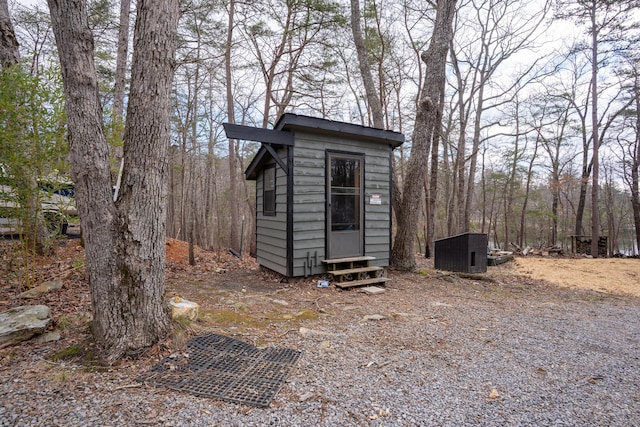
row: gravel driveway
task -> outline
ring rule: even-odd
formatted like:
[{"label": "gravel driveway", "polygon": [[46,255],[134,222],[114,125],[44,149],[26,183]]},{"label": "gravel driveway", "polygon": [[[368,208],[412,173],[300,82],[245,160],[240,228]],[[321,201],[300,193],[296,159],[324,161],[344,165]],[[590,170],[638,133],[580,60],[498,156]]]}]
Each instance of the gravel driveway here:
[{"label": "gravel driveway", "polygon": [[[134,378],[144,368],[133,362],[109,370],[94,372],[81,364],[45,361],[46,348],[33,347],[24,357],[4,350],[0,357],[0,426],[47,426],[423,426],[640,426],[640,299],[581,290],[559,288],[529,279],[496,276],[496,282],[476,281],[447,276],[392,273],[385,294],[369,295],[360,292],[318,288],[307,282],[281,286],[276,292],[262,289],[230,292],[218,299],[220,306],[240,302],[248,314],[263,311],[276,297],[281,311],[312,309],[320,313],[319,318],[297,323],[282,322],[259,329],[209,326],[217,331],[260,344],[304,350],[304,356],[269,408],[263,409],[226,403],[137,384]],[[384,320],[364,320],[364,315],[384,315]]]}]

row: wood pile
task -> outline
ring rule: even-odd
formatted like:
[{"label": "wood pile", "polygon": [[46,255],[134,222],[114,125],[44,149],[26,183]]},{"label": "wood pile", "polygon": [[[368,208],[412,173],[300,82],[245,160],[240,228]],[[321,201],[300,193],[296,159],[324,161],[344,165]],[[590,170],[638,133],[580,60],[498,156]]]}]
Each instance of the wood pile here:
[{"label": "wood pile", "polygon": [[551,246],[538,248],[533,248],[528,246],[523,249],[518,245],[514,243],[510,243],[513,248],[513,253],[519,255],[524,256],[533,255],[546,257],[547,256],[564,256],[565,252],[563,248],[555,246]]}]

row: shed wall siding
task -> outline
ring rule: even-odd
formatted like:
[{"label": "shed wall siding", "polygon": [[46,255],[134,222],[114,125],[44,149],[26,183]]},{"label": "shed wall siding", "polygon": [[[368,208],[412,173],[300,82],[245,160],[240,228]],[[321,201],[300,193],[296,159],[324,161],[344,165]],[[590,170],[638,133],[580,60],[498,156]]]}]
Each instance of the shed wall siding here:
[{"label": "shed wall siding", "polygon": [[[263,173],[259,174],[256,181],[256,250],[257,262],[263,266],[284,275],[287,275],[286,234],[286,214],[287,210],[286,185],[286,173],[278,166],[276,166],[276,216],[263,215]],[[286,158],[286,152],[280,154]]]},{"label": "shed wall siding", "polygon": [[[325,250],[326,228],[326,151],[348,152],[365,155],[364,194],[364,254],[376,257],[372,265],[389,266],[390,228],[390,162],[389,158],[391,151],[387,144],[377,144],[297,132],[295,141],[293,212],[294,217],[293,254],[293,276],[324,273],[324,267],[321,260],[326,258]],[[370,205],[369,201],[372,194],[380,195],[382,205]]]}]

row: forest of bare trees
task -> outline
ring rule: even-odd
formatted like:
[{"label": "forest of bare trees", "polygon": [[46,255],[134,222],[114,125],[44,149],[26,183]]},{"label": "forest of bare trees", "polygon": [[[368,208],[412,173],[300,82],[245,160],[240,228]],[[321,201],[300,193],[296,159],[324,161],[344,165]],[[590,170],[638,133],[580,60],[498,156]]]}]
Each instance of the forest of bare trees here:
[{"label": "forest of bare trees", "polygon": [[[408,136],[405,145],[395,151],[395,176],[397,207],[395,225],[401,228],[396,244],[408,243],[405,253],[427,253],[434,239],[467,231],[488,232],[492,246],[511,250],[511,245],[568,247],[572,234],[608,236],[610,253],[636,254],[640,227],[638,101],[637,1],[541,0],[529,3],[513,0],[403,1],[263,0],[254,2],[195,0],[181,3],[172,97],[167,204],[167,235],[207,248],[252,252],[255,215],[253,182],[244,180],[243,172],[258,147],[254,142],[227,140],[221,126],[226,122],[269,128],[284,111],[396,130]],[[135,2],[88,1],[89,25],[94,37],[94,57],[107,140],[110,146],[112,180],[115,185],[121,165],[123,125],[130,92]],[[39,1],[7,3],[19,46],[20,62],[28,73],[46,79],[60,70],[47,3]],[[436,40],[438,12],[451,7],[451,36],[438,54],[429,46]],[[440,109],[432,132],[438,136],[421,141],[421,112],[429,104]],[[444,59],[441,94],[427,87],[437,71],[434,59],[438,55]],[[412,157],[418,159],[418,175],[412,172]],[[404,214],[415,211],[407,226]]]}]

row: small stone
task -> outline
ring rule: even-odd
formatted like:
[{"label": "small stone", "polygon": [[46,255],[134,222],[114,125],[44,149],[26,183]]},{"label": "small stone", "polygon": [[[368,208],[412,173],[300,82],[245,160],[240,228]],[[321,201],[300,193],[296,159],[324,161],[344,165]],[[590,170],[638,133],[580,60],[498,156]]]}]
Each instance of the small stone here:
[{"label": "small stone", "polygon": [[303,394],[299,397],[299,401],[302,402],[306,401],[314,397],[315,393],[311,392],[308,392]]},{"label": "small stone", "polygon": [[240,302],[236,302],[232,304],[233,307],[238,310],[244,310],[248,307],[246,303]]},{"label": "small stone", "polygon": [[331,346],[331,342],[326,340],[321,342],[320,341],[319,347],[325,349],[330,348]]},{"label": "small stone", "polygon": [[273,299],[272,302],[273,303],[278,305],[287,306],[289,305],[288,302],[287,302],[283,300]]},{"label": "small stone", "polygon": [[299,330],[300,335],[304,336],[319,335],[332,335],[331,333],[327,332],[310,329],[304,327],[300,327]]},{"label": "small stone", "polygon": [[430,304],[432,306],[439,307],[437,306],[446,307],[451,307],[451,305],[446,303],[435,301]]},{"label": "small stone", "polygon": [[61,335],[59,331],[54,331],[46,333],[45,333],[34,338],[34,341],[39,344],[44,343],[58,341],[61,339]]},{"label": "small stone", "polygon": [[366,321],[377,321],[384,320],[387,318],[383,315],[379,314],[374,314],[372,315],[365,315],[363,319]]},{"label": "small stone", "polygon": [[403,312],[393,312],[392,315],[393,317],[397,317],[406,318],[412,316],[412,314]]}]

